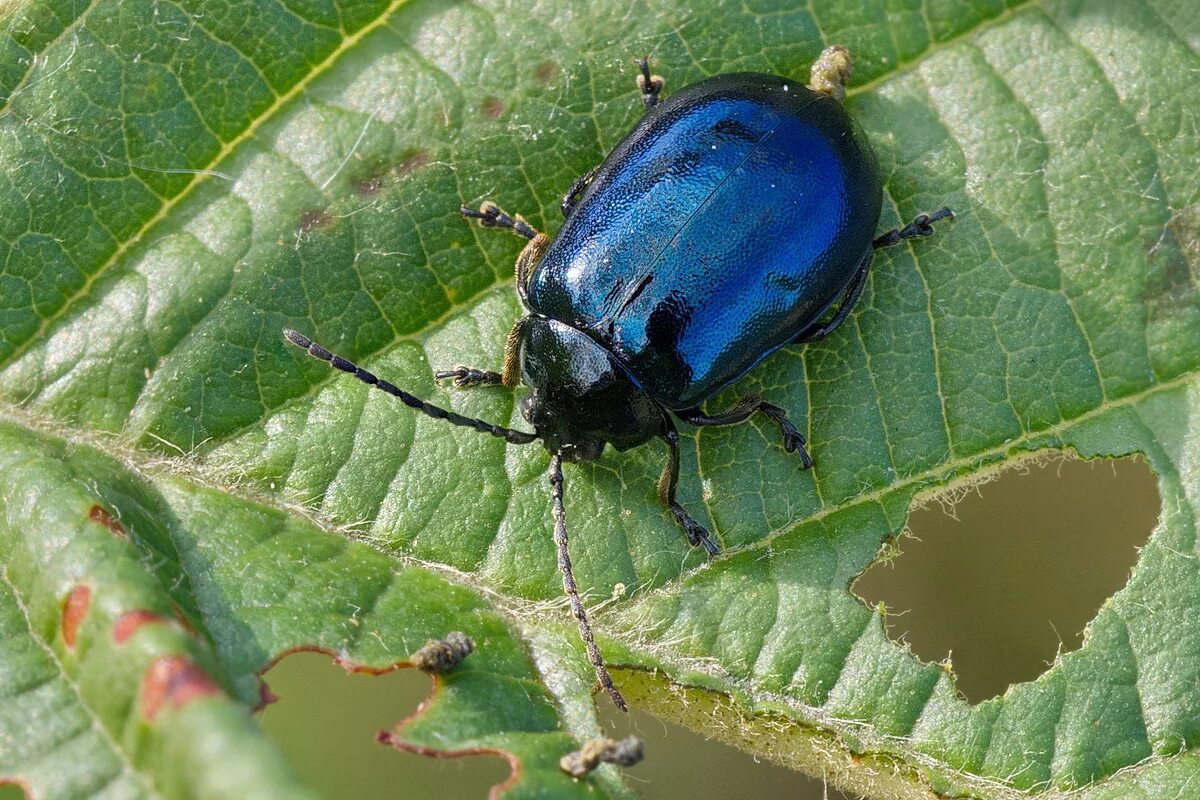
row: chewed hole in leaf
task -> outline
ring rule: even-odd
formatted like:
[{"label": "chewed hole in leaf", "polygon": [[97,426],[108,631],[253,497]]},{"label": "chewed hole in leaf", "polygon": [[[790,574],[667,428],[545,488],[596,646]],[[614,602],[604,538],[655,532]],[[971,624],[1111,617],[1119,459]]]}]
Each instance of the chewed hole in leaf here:
[{"label": "chewed hole in leaf", "polygon": [[1034,679],[1048,668],[1057,655],[1080,647],[1084,629],[1104,601],[1125,585],[1138,553],[1158,521],[1161,504],[1153,471],[1142,458],[1084,461],[1073,458],[1034,461],[1010,470],[950,501],[928,503],[910,515],[907,535],[898,540],[899,557],[882,559],[857,580],[852,590],[870,604],[886,604],[889,635],[908,644],[920,658],[938,663],[950,658],[960,691],[973,703],[998,695],[1012,683]]},{"label": "chewed hole in leaf", "polygon": [[0,784],[0,800],[24,800],[30,796],[25,791],[20,785],[13,783]]},{"label": "chewed hole in leaf", "polygon": [[485,797],[490,787],[505,781],[510,776],[510,766],[498,757],[427,758],[376,744],[376,734],[412,714],[430,692],[430,677],[411,669],[397,669],[378,675],[349,672],[337,665],[327,654],[302,652],[286,656],[263,676],[276,700],[262,711],[260,721],[267,734],[272,737],[309,785],[326,797],[394,797],[401,786],[405,797]]},{"label": "chewed hole in leaf", "polygon": [[[827,783],[737,748],[719,738],[713,727],[721,722],[714,714],[703,728],[713,735],[706,735],[653,715],[635,704],[625,714],[608,704],[600,704],[601,725],[604,735],[616,739],[634,735],[645,741],[646,760],[623,772],[642,800],[673,800],[678,797],[693,800],[715,800],[733,797],[785,797],[791,800],[849,800],[857,795],[845,794]],[[671,695],[665,687],[659,686],[652,689],[659,695]],[[680,712],[688,708],[686,701],[679,697]],[[639,692],[643,686],[639,675]]]}]

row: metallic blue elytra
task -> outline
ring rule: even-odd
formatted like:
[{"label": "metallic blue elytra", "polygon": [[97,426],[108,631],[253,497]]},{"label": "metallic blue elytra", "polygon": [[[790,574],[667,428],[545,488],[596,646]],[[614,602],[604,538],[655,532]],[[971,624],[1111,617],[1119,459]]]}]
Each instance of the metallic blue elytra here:
[{"label": "metallic blue elytra", "polygon": [[605,667],[573,578],[565,520],[562,460],[594,461],[609,444],[621,451],[661,437],[669,451],[658,492],[692,544],[717,555],[717,542],[676,500],[680,461],[675,416],[694,426],[731,425],[760,413],[780,429],[785,450],[799,454],[803,468],[812,467],[803,438],[781,408],[750,395],[721,412],[707,414],[699,406],[783,344],[820,341],[846,319],[865,285],[874,249],[932,233],[932,222],[952,215],[947,208],[872,239],[881,209],[882,190],[870,144],[839,103],[851,67],[846,49],[833,45],[814,64],[811,89],[775,75],[726,74],[687,87],[659,103],[663,83],[642,59],[638,84],[648,113],[601,165],[576,181],[563,197],[564,224],[553,239],[490,202],[461,212],[487,227],[508,228],[529,240],[516,263],[516,289],[528,313],[508,334],[502,373],[462,366],[435,374],[460,386],[525,384],[533,390],[521,402],[522,415],[535,429],[530,433],[466,417],[424,401],[289,329],[284,339],[427,415],[524,445],[539,440],[551,452],[550,477],[555,542],[565,590],[600,682],[620,708],[627,707]]},{"label": "metallic blue elytra", "polygon": [[795,338],[829,309],[870,257],[883,194],[874,157],[864,137],[836,99],[775,75],[729,74],[688,86],[653,108],[599,168],[528,280],[527,296],[529,311],[580,330],[613,354],[653,399],[669,410],[692,409],[736,379],[769,354]]}]

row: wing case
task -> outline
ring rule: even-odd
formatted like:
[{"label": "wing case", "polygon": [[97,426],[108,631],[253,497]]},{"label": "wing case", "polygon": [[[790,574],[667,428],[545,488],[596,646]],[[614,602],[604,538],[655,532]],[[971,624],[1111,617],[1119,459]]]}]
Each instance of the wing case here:
[{"label": "wing case", "polygon": [[688,86],[653,108],[608,157],[530,277],[527,289],[530,310],[580,329],[609,349],[657,401],[674,410],[695,406],[737,378],[824,313],[869,256],[881,206],[881,187],[873,155],[864,137],[837,101],[776,76],[730,73]]}]

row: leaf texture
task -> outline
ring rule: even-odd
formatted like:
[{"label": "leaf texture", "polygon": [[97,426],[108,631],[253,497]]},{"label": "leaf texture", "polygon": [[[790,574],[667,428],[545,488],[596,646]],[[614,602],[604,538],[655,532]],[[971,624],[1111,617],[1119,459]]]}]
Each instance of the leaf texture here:
[{"label": "leaf texture", "polygon": [[[872,140],[885,180],[884,226],[948,204],[958,216],[933,237],[879,254],[856,314],[825,343],[782,351],[709,404],[716,409],[753,390],[786,409],[811,441],[816,468],[805,473],[764,425],[685,433],[683,501],[720,537],[726,555],[709,565],[689,549],[653,492],[664,455],[655,444],[568,471],[567,502],[578,578],[599,610],[595,620],[612,661],[727,694],[746,712],[769,712],[895,769],[912,791],[995,796],[1089,786],[1085,796],[1169,796],[1192,780],[1200,723],[1200,576],[1197,572],[1200,327],[1200,28],[1187,0],[1124,0],[697,4],[188,2],[16,3],[0,19],[0,390],[4,468],[0,600],[0,772],[48,797],[204,794],[205,775],[243,798],[290,791],[295,779],[238,708],[258,702],[258,673],[291,649],[318,648],[362,669],[392,668],[429,637],[460,628],[482,642],[463,672],[439,681],[427,710],[391,735],[410,749],[504,752],[521,765],[506,793],[627,794],[612,771],[576,784],[557,771],[557,758],[596,728],[587,672],[562,606],[551,537],[544,453],[445,428],[285,347],[278,331],[293,326],[408,390],[469,415],[520,426],[511,394],[496,389],[454,394],[434,385],[431,370],[461,363],[496,369],[506,331],[521,312],[510,282],[519,241],[463,223],[457,207],[488,198],[553,233],[560,193],[608,152],[638,117],[632,57],[651,52],[670,89],[719,72],[758,69],[801,78],[825,43],[848,44],[857,64],[847,105]],[[1067,448],[1089,458],[1143,453],[1157,471],[1164,512],[1127,585],[1101,608],[1082,645],[1037,679],[973,707],[956,694],[953,674],[888,640],[880,616],[847,589],[901,530],[913,501],[978,479],[1032,453]],[[159,658],[185,659],[207,691],[148,719],[143,687]],[[156,616],[124,644],[113,641],[124,615],[142,609]],[[65,610],[80,585],[90,594],[71,647]],[[839,779],[872,791],[866,768]],[[35,717],[64,725],[30,736]]]}]

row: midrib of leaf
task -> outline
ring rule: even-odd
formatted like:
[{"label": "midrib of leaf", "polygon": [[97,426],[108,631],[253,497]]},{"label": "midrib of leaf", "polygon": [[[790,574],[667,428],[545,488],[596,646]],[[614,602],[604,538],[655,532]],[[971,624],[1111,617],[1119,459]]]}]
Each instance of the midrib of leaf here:
[{"label": "midrib of leaf", "polygon": [[[196,168],[188,182],[178,193],[164,201],[156,213],[142,224],[133,236],[120,243],[114,251],[99,267],[88,274],[81,287],[56,310],[42,319],[37,330],[0,362],[0,369],[5,364],[14,362],[46,336],[60,319],[69,313],[79,300],[89,295],[96,284],[112,268],[121,262],[126,254],[139,243],[204,181],[216,174],[215,168],[236,151],[241,144],[251,139],[259,129],[313,82],[338,62],[341,56],[354,47],[362,39],[386,23],[389,18],[410,0],[392,0],[385,11],[353,34],[347,35],[332,53],[286,92],[275,95],[275,99],[260,116],[252,118],[241,134],[222,145],[215,156],[206,164]],[[53,40],[59,41],[85,19],[87,15],[101,0],[93,0],[86,11]],[[11,93],[0,113],[7,113],[7,106],[21,92],[18,88]],[[33,67],[21,81],[24,86]],[[269,80],[263,83],[270,89]],[[255,63],[246,58],[247,63]]]},{"label": "midrib of leaf", "polygon": [[[151,451],[125,444],[115,436],[85,432],[62,426],[58,421],[0,401],[0,418],[21,426],[35,434],[47,435],[100,451],[136,474],[176,476],[201,487],[216,489],[240,499],[308,520],[329,532],[362,543],[402,564],[435,571],[453,582],[492,598],[515,624],[526,618],[531,611],[544,607],[544,601],[531,600],[497,590],[473,572],[381,546],[375,538],[331,518],[311,506],[284,501],[279,495],[256,491],[251,485],[227,483],[226,475],[217,470],[205,470],[197,461],[161,457]],[[1192,371],[1136,393],[1108,401],[1085,413],[1046,429],[1030,432],[1005,444],[950,461],[857,496],[849,501],[824,507],[749,544],[726,550],[723,557],[769,548],[776,539],[798,527],[820,521],[835,514],[860,505],[878,502],[893,493],[926,487],[939,493],[952,492],[956,486],[978,483],[981,478],[1012,466],[1001,457],[1018,453],[1036,440],[1061,438],[1073,428],[1110,413],[1186,386],[1200,377],[1200,371]],[[680,573],[679,577],[661,587],[645,590],[639,596],[672,594],[688,577],[711,569],[711,561]],[[604,627],[601,615],[598,629]]]}]

